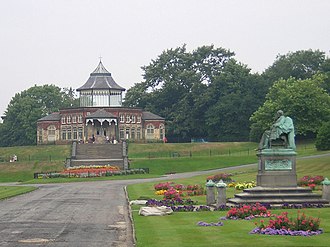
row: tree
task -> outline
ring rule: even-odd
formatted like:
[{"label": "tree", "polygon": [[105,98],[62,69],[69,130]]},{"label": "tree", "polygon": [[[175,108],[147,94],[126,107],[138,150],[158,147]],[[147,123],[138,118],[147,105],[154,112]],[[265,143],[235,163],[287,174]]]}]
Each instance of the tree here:
[{"label": "tree", "polygon": [[168,123],[167,130],[167,135],[175,137],[187,138],[201,136],[205,136],[207,133],[205,126],[204,114],[207,109],[209,103],[204,98],[208,85],[212,83],[213,79],[220,74],[225,65],[234,54],[223,48],[214,48],[214,46],[202,46],[191,52],[187,52],[185,45],[174,49],[165,50],[156,60],[154,60],[147,66],[141,67],[144,71],[144,81],[140,83],[135,84],[133,88],[129,89],[126,95],[124,105],[127,106],[137,106],[154,112],[166,118]]},{"label": "tree", "polygon": [[267,94],[265,103],[255,112],[253,114],[250,119],[252,123],[250,135],[252,140],[258,139],[263,131],[271,126],[274,114],[279,109],[283,110],[285,114],[290,116],[294,121],[296,135],[307,135],[311,134],[315,135],[322,123],[329,120],[330,114],[330,96],[321,86],[326,78],[323,74],[318,74],[309,79],[302,80],[300,79],[290,78],[286,80],[279,80],[271,87],[268,94]]},{"label": "tree", "polygon": [[36,142],[36,124],[37,120],[46,115],[59,110],[61,108],[74,106],[78,103],[74,98],[72,92],[69,94],[54,85],[35,86],[32,87],[15,95],[10,102],[5,113],[5,117],[3,123],[0,127],[0,136],[1,134],[0,146],[30,145],[35,144]]},{"label": "tree", "polygon": [[330,150],[330,121],[328,122],[324,122],[320,128],[317,134],[315,145],[318,150]]},{"label": "tree", "polygon": [[263,102],[268,89],[267,85],[263,82],[258,74],[251,74],[250,70],[247,66],[237,62],[233,59],[230,59],[223,69],[220,75],[209,85],[208,92],[208,99],[210,102],[210,106],[206,113],[206,124],[209,136],[213,139],[224,141],[241,141],[249,139],[249,119],[251,115]]},{"label": "tree", "polygon": [[291,77],[298,79],[305,79],[310,78],[319,72],[323,70],[323,65],[327,59],[324,52],[319,50],[314,51],[310,49],[311,50],[302,50],[294,52],[290,52],[285,55],[278,55],[274,63],[268,68],[267,68],[263,74],[263,77],[272,85],[276,81],[280,79],[288,79]]}]

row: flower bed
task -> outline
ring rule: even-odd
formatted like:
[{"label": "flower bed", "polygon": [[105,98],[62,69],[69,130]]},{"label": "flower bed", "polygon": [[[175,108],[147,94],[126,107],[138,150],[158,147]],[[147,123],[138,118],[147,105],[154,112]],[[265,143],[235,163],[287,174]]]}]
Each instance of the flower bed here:
[{"label": "flower bed", "polygon": [[307,186],[314,190],[314,189],[321,186],[321,183],[324,179],[324,177],[319,175],[317,176],[310,176],[308,175],[303,177],[298,180],[298,184],[299,186],[303,186],[307,187]]},{"label": "flower bed", "polygon": [[224,182],[228,183],[232,182],[232,181],[231,177],[234,175],[230,174],[224,173],[220,173],[215,175],[209,176],[207,177],[206,181],[212,180],[212,181],[216,183],[220,181],[221,179]]},{"label": "flower bed", "polygon": [[168,199],[181,197],[188,196],[192,196],[203,195],[205,194],[205,190],[202,186],[197,184],[193,185],[187,185],[187,186],[180,184],[176,184],[173,182],[165,182],[163,183],[159,183],[154,185],[155,193],[157,195],[163,195],[165,199],[166,198]]},{"label": "flower bed", "polygon": [[115,166],[107,165],[96,165],[84,166],[85,165],[82,166],[70,167],[64,170],[61,174],[71,174],[76,177],[78,176],[79,177],[92,175],[95,176],[103,176],[113,174],[120,171],[119,167]]},{"label": "flower bed", "polygon": [[303,236],[308,236],[315,235],[323,233],[323,230],[319,228],[320,224],[320,218],[308,217],[303,213],[301,214],[298,210],[297,217],[293,219],[288,217],[288,212],[283,212],[279,215],[275,215],[269,219],[268,225],[267,223],[266,225],[264,220],[260,220],[260,223],[255,223],[257,227],[250,232],[252,234],[280,235]]},{"label": "flower bed", "polygon": [[256,183],[255,181],[252,181],[248,182],[230,182],[228,185],[229,189],[230,187],[234,187],[237,190],[242,190],[244,189],[256,187]]},{"label": "flower bed", "polygon": [[227,218],[230,219],[250,219],[254,217],[270,217],[271,215],[270,210],[269,212],[265,206],[260,204],[261,203],[257,203],[254,205],[243,205],[239,207],[235,207],[230,209],[227,213]]},{"label": "flower bed", "polygon": [[213,226],[223,226],[224,224],[224,223],[220,221],[216,223],[210,222],[212,223],[203,222],[205,221],[201,221],[196,224],[199,226],[208,226],[206,227]]},{"label": "flower bed", "polygon": [[250,220],[259,217],[268,218],[268,222],[266,224],[265,219],[261,219],[259,222],[255,222],[256,227],[249,233],[252,234],[279,235],[302,236],[308,236],[317,235],[323,233],[323,231],[320,227],[320,218],[315,218],[310,216],[308,217],[303,213],[298,212],[296,218],[288,217],[288,212],[283,212],[279,215],[273,214],[264,206],[258,203],[254,205],[242,205],[242,206],[230,209],[225,217],[221,217],[220,220],[234,220],[241,219]]},{"label": "flower bed", "polygon": [[84,166],[70,167],[61,172],[56,172],[36,173],[34,174],[34,178],[40,179],[51,178],[74,178],[72,177],[79,178],[96,177],[107,176],[127,175],[134,174],[144,174],[147,172],[143,169],[139,169],[121,170],[117,167],[115,166],[107,165],[99,166],[101,165],[96,166],[90,165],[92,166]]}]

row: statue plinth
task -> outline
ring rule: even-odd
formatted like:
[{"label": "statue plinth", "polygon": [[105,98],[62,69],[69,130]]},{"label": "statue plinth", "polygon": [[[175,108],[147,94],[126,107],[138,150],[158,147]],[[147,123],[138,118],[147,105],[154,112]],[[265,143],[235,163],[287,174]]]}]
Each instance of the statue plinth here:
[{"label": "statue plinth", "polygon": [[260,150],[257,154],[259,160],[258,165],[257,186],[266,187],[297,187],[296,162],[296,152],[292,149],[287,149],[275,148],[273,149],[266,149]]}]

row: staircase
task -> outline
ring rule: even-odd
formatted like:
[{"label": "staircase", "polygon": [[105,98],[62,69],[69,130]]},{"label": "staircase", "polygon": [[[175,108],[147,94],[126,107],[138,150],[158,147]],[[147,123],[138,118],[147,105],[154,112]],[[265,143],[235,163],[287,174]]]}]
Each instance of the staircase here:
[{"label": "staircase", "polygon": [[109,164],[112,165],[117,166],[121,169],[128,169],[128,164],[127,149],[126,142],[115,144],[99,144],[95,143],[83,144],[77,144],[75,141],[72,146],[72,153],[71,157],[67,162],[67,167],[71,166],[90,165],[105,165]]},{"label": "staircase", "polygon": [[255,204],[256,202],[263,203],[268,203],[275,206],[277,205],[290,204],[329,204],[329,202],[321,198],[323,197],[319,194],[312,193],[312,189],[305,187],[292,187],[274,188],[270,188],[257,186],[253,188],[248,189],[244,189],[242,193],[235,194],[235,198],[228,199],[228,203],[233,205],[246,204]]}]

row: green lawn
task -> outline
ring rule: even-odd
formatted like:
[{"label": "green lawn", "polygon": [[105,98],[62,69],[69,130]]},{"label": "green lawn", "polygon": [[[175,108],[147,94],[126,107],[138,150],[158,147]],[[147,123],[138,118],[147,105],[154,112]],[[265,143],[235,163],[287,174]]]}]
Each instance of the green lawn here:
[{"label": "green lawn", "polygon": [[[330,235],[330,208],[325,208],[321,209],[303,209],[307,216],[321,217],[321,226],[326,232],[317,236],[308,237],[296,236],[272,236],[249,234],[250,231],[255,227],[254,220],[249,221],[243,220],[231,220],[223,221],[225,226],[217,227],[201,227],[196,225],[198,221],[211,222],[218,222],[220,217],[225,216],[227,212],[181,212],[166,216],[139,216],[137,212],[133,212],[137,243],[137,247],[155,247],[159,246],[174,247],[189,247],[194,246],[198,247],[219,246],[328,246]],[[294,218],[298,210],[287,210]],[[278,214],[280,210],[271,210],[272,213]]]},{"label": "green lawn", "polygon": [[[218,246],[222,245],[237,246],[327,246],[330,238],[330,208],[314,209],[304,209],[307,215],[321,218],[321,226],[326,232],[318,236],[306,237],[270,236],[248,234],[254,227],[253,221],[225,221],[224,227],[199,227],[195,224],[200,221],[211,222],[217,222],[221,216],[225,216],[226,212],[205,212],[173,213],[172,215],[160,217],[146,217],[138,215],[139,206],[133,206],[133,217],[137,240],[137,246],[142,247],[165,246],[169,247],[174,246]],[[310,159],[297,160],[297,174],[298,178],[306,175],[322,175],[326,177],[330,177],[330,156]],[[128,185],[128,191],[130,200],[138,199],[140,196],[159,199],[163,196],[155,196],[153,187],[155,183],[140,183],[142,184]],[[246,169],[242,168],[238,170],[227,171],[227,173],[232,173],[235,180],[241,182],[255,180],[257,172],[257,167]],[[206,179],[208,175],[214,175],[214,172],[207,175],[198,176],[186,179],[172,180],[165,180],[186,185],[191,184],[196,184],[205,185]],[[191,197],[191,199],[205,205],[206,201],[206,196]],[[232,188],[227,188],[227,197],[232,197],[239,191]],[[296,214],[298,210],[288,210],[289,214]],[[274,214],[278,211],[271,210]]]},{"label": "green lawn", "polygon": [[0,186],[0,200],[3,199],[8,198],[22,194],[27,193],[33,191],[37,189],[36,187],[28,186]]}]

